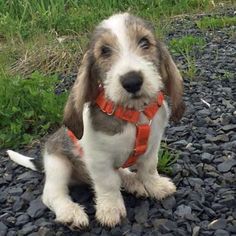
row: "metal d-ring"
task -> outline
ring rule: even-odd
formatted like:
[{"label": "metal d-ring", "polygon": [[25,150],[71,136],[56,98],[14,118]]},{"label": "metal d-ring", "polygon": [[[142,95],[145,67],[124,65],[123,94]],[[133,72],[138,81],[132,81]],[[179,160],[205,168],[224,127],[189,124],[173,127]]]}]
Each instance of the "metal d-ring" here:
[{"label": "metal d-ring", "polygon": [[149,121],[149,126],[151,126],[153,120],[151,118]]},{"label": "metal d-ring", "polygon": [[115,105],[110,113],[108,113],[106,114],[110,116],[114,114],[115,110]]}]

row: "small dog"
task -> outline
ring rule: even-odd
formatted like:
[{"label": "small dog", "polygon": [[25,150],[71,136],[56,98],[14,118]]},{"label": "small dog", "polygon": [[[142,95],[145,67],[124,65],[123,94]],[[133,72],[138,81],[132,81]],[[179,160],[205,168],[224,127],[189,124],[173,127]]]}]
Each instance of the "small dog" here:
[{"label": "small dog", "polygon": [[[70,93],[64,112],[63,126],[46,141],[43,157],[43,167],[46,177],[42,200],[55,213],[57,221],[78,228],[88,226],[89,222],[83,206],[72,201],[68,192],[68,186],[72,183],[88,183],[94,187],[96,202],[96,218],[102,225],[112,227],[120,223],[121,219],[126,216],[126,211],[120,188],[136,195],[158,199],[162,199],[175,192],[176,188],[169,178],[160,176],[156,169],[158,161],[157,155],[164,130],[168,122],[169,112],[165,96],[169,96],[171,103],[171,118],[177,122],[182,116],[184,110],[182,78],[166,47],[155,37],[153,28],[150,24],[143,20],[127,13],[113,15],[100,23],[96,28],[90,42],[89,47],[83,58],[76,81]],[[8,153],[11,159],[20,164],[35,170],[40,169],[35,166],[35,160],[9,150]]]}]

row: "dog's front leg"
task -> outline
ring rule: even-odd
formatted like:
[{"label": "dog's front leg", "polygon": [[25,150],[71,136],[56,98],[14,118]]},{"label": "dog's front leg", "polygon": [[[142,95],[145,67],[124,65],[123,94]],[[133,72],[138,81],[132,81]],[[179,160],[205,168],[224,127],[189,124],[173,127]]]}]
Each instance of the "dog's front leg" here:
[{"label": "dog's front leg", "polygon": [[162,199],[172,194],[176,191],[176,187],[175,186],[170,179],[166,177],[160,176],[157,170],[157,166],[158,160],[157,154],[159,149],[160,144],[153,146],[146,155],[142,157],[139,161],[137,165],[137,179],[141,182],[142,182],[149,196],[156,199]]},{"label": "dog's front leg", "polygon": [[113,167],[111,162],[111,157],[104,158],[106,154],[101,154],[103,156],[103,160],[99,160],[100,153],[93,157],[93,160],[88,161],[87,166],[89,170],[91,178],[92,178],[96,197],[96,218],[102,225],[112,227],[121,222],[121,218],[126,217],[126,211],[124,203],[123,198],[120,191],[121,181],[120,177],[117,172]]},{"label": "dog's front leg", "polygon": [[83,206],[73,202],[69,195],[68,186],[71,178],[72,168],[70,161],[66,157],[50,154],[45,153],[44,158],[44,162],[46,178],[43,193],[43,197],[42,197],[44,204],[54,211],[56,215],[56,220],[62,223],[67,225],[72,228],[80,228],[87,227],[89,223],[87,214],[85,212]]}]

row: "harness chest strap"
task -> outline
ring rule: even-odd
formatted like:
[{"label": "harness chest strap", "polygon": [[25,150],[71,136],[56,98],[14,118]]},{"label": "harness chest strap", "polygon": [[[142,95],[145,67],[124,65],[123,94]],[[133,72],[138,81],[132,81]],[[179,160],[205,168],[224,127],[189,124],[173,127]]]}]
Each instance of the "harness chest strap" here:
[{"label": "harness chest strap", "polygon": [[[132,166],[137,161],[138,157],[146,152],[147,148],[148,141],[150,134],[150,129],[151,122],[154,116],[163,103],[164,99],[163,93],[159,92],[157,96],[157,100],[149,105],[142,111],[138,111],[136,110],[123,108],[122,106],[116,106],[110,101],[106,99],[103,90],[98,96],[96,100],[97,104],[103,112],[109,115],[112,115],[118,118],[134,124],[136,127],[136,135],[135,144],[132,155],[130,156],[122,166],[124,168]],[[78,148],[80,156],[83,156],[83,151],[79,144],[78,140],[70,130],[66,130],[68,135],[72,141]],[[149,119],[149,123],[145,124],[138,124],[140,117],[141,112]]]}]

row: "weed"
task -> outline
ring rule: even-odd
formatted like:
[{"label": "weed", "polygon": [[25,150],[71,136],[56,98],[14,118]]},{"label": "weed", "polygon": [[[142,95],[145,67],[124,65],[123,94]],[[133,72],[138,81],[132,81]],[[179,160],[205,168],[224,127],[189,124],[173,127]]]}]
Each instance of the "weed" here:
[{"label": "weed", "polygon": [[230,71],[228,71],[226,70],[221,76],[217,76],[216,79],[221,80],[229,80],[234,79],[234,73]]},{"label": "weed", "polygon": [[51,128],[55,127],[60,123],[64,105],[67,94],[65,93],[59,96],[54,95],[54,91],[55,85],[58,81],[56,76],[45,77],[36,72],[32,74],[30,79],[23,79],[19,76],[10,78],[2,72],[0,75],[0,92],[1,96],[0,103],[0,121],[1,119],[0,127],[1,131],[0,136],[0,147],[17,147],[21,145],[30,143],[33,139],[38,138],[46,133]]},{"label": "weed", "polygon": [[157,168],[159,172],[164,174],[171,175],[172,173],[171,165],[175,163],[179,157],[179,155],[174,152],[167,147],[167,145],[162,145],[162,147],[159,152],[158,159],[158,163]]},{"label": "weed", "polygon": [[173,39],[169,42],[169,46],[172,52],[177,55],[182,55],[184,58],[187,64],[187,69],[183,71],[183,74],[190,78],[194,78],[194,77],[196,73],[197,69],[195,65],[195,57],[193,51],[196,49],[200,50],[205,46],[205,42],[203,38],[199,37],[187,36],[185,36],[179,39]]},{"label": "weed", "polygon": [[230,26],[236,25],[236,17],[229,17],[225,16],[225,17],[216,18],[214,17],[205,17],[198,21],[196,23],[199,28],[203,30],[208,29],[214,30],[217,29]]},{"label": "weed", "polygon": [[199,37],[195,37],[190,35],[191,36],[185,36],[179,39],[172,39],[169,43],[169,45],[173,53],[185,55],[190,54],[191,51],[196,47],[198,47],[203,48],[205,44],[205,40],[203,38]]}]

